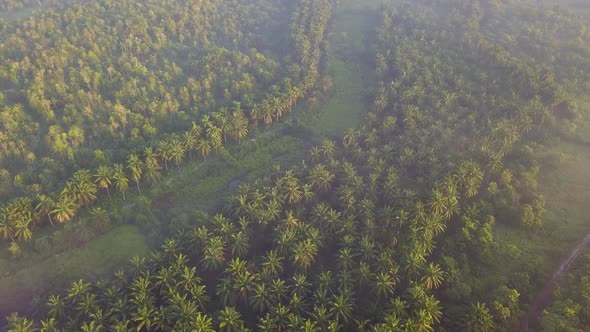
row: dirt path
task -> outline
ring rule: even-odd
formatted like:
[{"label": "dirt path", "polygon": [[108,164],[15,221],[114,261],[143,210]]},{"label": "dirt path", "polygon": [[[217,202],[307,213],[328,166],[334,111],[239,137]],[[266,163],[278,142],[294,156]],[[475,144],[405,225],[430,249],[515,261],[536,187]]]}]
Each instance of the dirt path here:
[{"label": "dirt path", "polygon": [[576,260],[590,247],[590,233],[583,240],[582,242],[575,247],[567,258],[561,262],[558,268],[553,274],[546,286],[537,295],[535,299],[531,304],[530,308],[523,320],[521,322],[519,331],[536,331],[543,311],[551,302],[553,299],[553,294],[555,290],[559,285]]}]

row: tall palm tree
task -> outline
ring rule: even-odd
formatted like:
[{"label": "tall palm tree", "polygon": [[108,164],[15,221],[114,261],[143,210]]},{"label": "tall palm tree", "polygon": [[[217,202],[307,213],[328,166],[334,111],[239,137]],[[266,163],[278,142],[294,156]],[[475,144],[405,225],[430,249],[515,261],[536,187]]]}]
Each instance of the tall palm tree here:
[{"label": "tall palm tree", "polygon": [[174,160],[177,167],[179,170],[179,165],[184,156],[186,151],[184,146],[180,140],[176,138],[174,138],[170,143],[170,153],[173,160]]},{"label": "tall palm tree", "polygon": [[128,164],[127,168],[130,170],[131,174],[131,179],[136,183],[139,194],[141,195],[141,191],[139,185],[143,171],[144,166],[143,163],[136,154],[130,154],[130,155],[127,162]]},{"label": "tall palm tree", "polygon": [[55,207],[55,202],[49,197],[45,195],[41,194],[42,195],[37,196],[37,204],[35,208],[39,214],[41,214],[46,215],[51,225],[54,226],[53,221],[51,214],[52,211]]},{"label": "tall palm tree", "polygon": [[157,152],[160,157],[164,160],[165,166],[165,170],[168,171],[168,161],[169,161],[173,158],[172,154],[172,150],[171,146],[170,141],[164,140],[160,141],[157,148]]},{"label": "tall palm tree", "polygon": [[96,170],[96,174],[94,175],[95,179],[95,182],[98,187],[102,189],[105,189],[110,200],[110,198],[111,198],[109,190],[109,188],[112,183],[111,184],[112,174],[112,170],[109,166],[105,165],[102,165]]},{"label": "tall palm tree", "polygon": [[125,193],[128,187],[128,181],[129,181],[124,171],[123,165],[119,164],[115,164],[113,168],[114,169],[113,176],[113,182],[118,191],[122,193],[123,197],[123,200],[125,200]]},{"label": "tall palm tree", "polygon": [[204,138],[202,138],[198,141],[196,149],[197,147],[197,149],[200,153],[202,157],[206,160],[208,155],[211,153],[212,149],[212,147],[210,141]]}]

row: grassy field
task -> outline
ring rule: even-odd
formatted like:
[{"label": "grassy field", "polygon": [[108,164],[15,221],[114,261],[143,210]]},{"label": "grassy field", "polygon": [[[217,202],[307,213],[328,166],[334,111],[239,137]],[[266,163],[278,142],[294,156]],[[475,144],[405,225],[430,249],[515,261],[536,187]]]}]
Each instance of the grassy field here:
[{"label": "grassy field", "polygon": [[322,109],[318,114],[319,116],[313,121],[312,126],[315,132],[330,137],[341,137],[346,129],[356,127],[362,120],[363,109],[361,80],[358,79],[360,72],[359,66],[337,59],[332,66],[333,70],[333,75],[336,85],[334,95]]},{"label": "grassy field", "polygon": [[359,126],[367,109],[366,100],[368,92],[365,88],[372,78],[373,70],[373,46],[374,30],[378,19],[377,10],[380,0],[372,0],[363,2],[347,1],[335,11],[334,28],[330,36],[330,42],[334,51],[334,61],[329,65],[335,85],[334,93],[324,105],[318,110],[314,110],[313,114],[306,113],[301,122],[315,131],[316,135],[340,139],[346,129]]},{"label": "grassy field", "polygon": [[25,298],[30,298],[44,294],[49,290],[67,287],[71,281],[81,278],[88,279],[93,279],[107,274],[128,261],[130,257],[147,255],[149,248],[146,244],[143,235],[136,226],[128,225],[123,225],[98,238],[84,246],[60,255],[56,255],[40,263],[34,264],[8,277],[0,279],[0,313],[7,314],[15,310],[28,310],[28,303],[21,300]]},{"label": "grassy field", "polygon": [[[568,251],[590,231],[590,219],[587,211],[590,200],[590,122],[588,118],[579,128],[575,139],[561,139],[549,152],[559,156],[563,161],[555,167],[545,167],[539,182],[540,188],[545,195],[547,212],[545,222],[559,242],[564,250]],[[590,116],[590,95],[579,98],[578,104],[587,116]]]}]

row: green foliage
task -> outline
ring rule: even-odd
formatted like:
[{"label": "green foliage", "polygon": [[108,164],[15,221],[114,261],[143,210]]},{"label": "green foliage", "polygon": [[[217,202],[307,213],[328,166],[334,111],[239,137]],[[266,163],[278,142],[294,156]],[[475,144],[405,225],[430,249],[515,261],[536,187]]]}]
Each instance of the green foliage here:
[{"label": "green foliage", "polygon": [[[291,13],[289,33],[292,48],[286,58],[287,71],[272,63],[258,66],[261,85],[235,93],[229,76],[218,84],[213,78],[202,99],[193,103],[218,110],[202,116],[180,135],[173,134],[144,149],[140,139],[163,128],[174,129],[175,121],[187,123],[195,109],[180,111],[180,103],[194,95],[181,87],[172,93],[145,88],[159,98],[145,108],[154,114],[145,124],[139,116],[122,117],[136,113],[144,91],[121,83],[124,93],[110,96],[116,140],[130,140],[139,146],[118,156],[127,163],[113,165],[112,186],[124,195],[131,180],[138,188],[137,207],[123,212],[140,224],[162,214],[174,234],[147,258],[135,258],[106,282],[76,281],[65,294],[48,298],[49,310],[30,320],[14,315],[8,321],[15,329],[51,324],[66,329],[95,330],[105,326],[145,330],[239,330],[283,331],[316,330],[431,331],[435,330],[486,331],[511,329],[522,314],[521,303],[531,297],[539,272],[539,260],[526,260],[530,247],[503,246],[505,231],[542,231],[545,201],[537,185],[539,170],[532,147],[543,138],[542,131],[573,127],[579,116],[567,86],[587,76],[585,68],[572,74],[569,61],[584,67],[585,60],[571,60],[550,46],[537,49],[530,45],[517,50],[506,42],[506,29],[520,31],[526,23],[534,26],[528,31],[555,41],[557,37],[549,28],[572,17],[520,10],[530,3],[494,2],[480,8],[481,2],[461,0],[388,2],[376,12],[380,20],[374,42],[376,46],[373,102],[361,127],[345,130],[336,123],[333,134],[343,133],[342,143],[326,140],[313,147],[304,162],[286,169],[259,168],[256,182],[241,183],[223,211],[211,217],[186,210],[161,213],[174,205],[165,200],[196,201],[243,176],[243,169],[255,171],[262,161],[300,149],[300,141],[270,132],[231,155],[227,139],[240,142],[259,124],[269,126],[289,112],[304,95],[313,104],[312,90],[327,91],[332,82],[321,77],[328,24],[338,0],[300,0],[280,8]],[[77,170],[55,202],[15,199],[4,207],[1,232],[8,241],[27,241],[22,222],[37,223],[46,214],[65,224],[63,231],[81,240],[94,236],[109,215],[94,207],[90,218],[77,224],[69,223],[73,216],[96,200],[99,189],[108,189],[111,171],[103,166],[93,171]],[[248,66],[227,72],[244,47],[267,41],[264,33],[241,38],[240,23],[252,30],[264,23],[247,19],[256,5],[269,5],[261,15],[270,15],[275,7],[260,0],[247,2],[244,14],[208,3],[211,11],[236,24],[226,31],[193,36],[190,42],[209,46],[194,75],[248,75]],[[582,298],[561,301],[544,323],[549,329],[568,328],[561,316],[570,318],[569,325],[583,324],[587,318],[583,304],[588,279],[581,278]],[[87,129],[75,122],[66,130],[52,129],[60,158],[76,160],[75,149],[86,143]],[[131,67],[122,66],[128,75],[149,78],[138,85],[183,80],[184,66],[171,64],[149,81],[152,68],[136,60]],[[167,45],[162,36],[182,44],[183,34],[155,34],[146,46],[127,41],[121,47],[125,56],[144,58],[155,44]],[[169,161],[177,166],[193,153],[209,160],[191,169],[178,167],[177,183],[160,182],[160,172],[170,172]],[[78,64],[80,72],[69,74],[88,96],[101,89],[87,68]],[[587,37],[576,30],[580,21],[563,23],[559,42]],[[14,85],[23,84],[31,74],[21,67],[14,73],[5,73]],[[488,273],[489,266],[498,266],[509,257],[520,268]],[[68,84],[56,84],[50,92],[58,98],[68,94]],[[129,24],[139,40],[151,26]],[[66,98],[57,118],[74,112]],[[548,66],[538,64],[547,56],[560,58]],[[140,190],[146,181],[155,187],[153,201],[149,189]],[[207,178],[197,189],[189,177]],[[534,15],[557,20],[537,23]],[[287,132],[299,132],[298,124],[293,124]],[[350,90],[357,99],[360,89],[356,86]],[[333,110],[322,115],[330,119],[336,114]],[[563,76],[553,73],[566,65]],[[25,186],[20,176],[14,185]]]}]

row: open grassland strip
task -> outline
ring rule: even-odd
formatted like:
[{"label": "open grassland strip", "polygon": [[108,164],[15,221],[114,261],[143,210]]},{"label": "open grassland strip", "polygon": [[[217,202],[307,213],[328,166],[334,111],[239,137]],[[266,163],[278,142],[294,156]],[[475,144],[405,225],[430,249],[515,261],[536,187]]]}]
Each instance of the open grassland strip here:
[{"label": "open grassland strip", "polygon": [[134,225],[123,225],[116,228],[81,247],[62,254],[55,255],[47,260],[32,265],[10,276],[0,279],[0,313],[8,313],[18,310],[22,311],[29,310],[30,301],[22,301],[23,297],[29,299],[52,290],[68,286],[71,281],[82,278],[91,280],[105,275],[126,262],[130,257],[147,255],[149,249],[140,230]]}]

